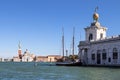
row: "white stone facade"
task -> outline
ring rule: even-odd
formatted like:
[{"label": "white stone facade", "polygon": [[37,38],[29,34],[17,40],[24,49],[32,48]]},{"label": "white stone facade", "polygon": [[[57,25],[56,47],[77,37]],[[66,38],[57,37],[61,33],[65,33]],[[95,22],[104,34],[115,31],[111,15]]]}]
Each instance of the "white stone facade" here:
[{"label": "white stone facade", "polygon": [[23,55],[22,58],[22,62],[30,62],[34,61],[35,55],[33,54],[31,54],[27,51],[29,50],[26,50]]},{"label": "white stone facade", "polygon": [[106,36],[106,32],[107,28],[101,26],[99,22],[93,22],[92,24],[91,22],[91,26],[86,28],[85,27],[86,37],[86,41],[95,41],[100,39],[104,39]]},{"label": "white stone facade", "polygon": [[[82,44],[80,42],[79,48],[79,52],[80,60],[85,64],[89,64],[96,65],[94,64],[99,65],[97,64],[106,65],[104,64],[108,65],[113,64],[111,65],[116,64],[120,64],[120,36],[119,36],[115,38],[113,38],[102,40],[91,42],[87,42],[85,43],[84,41],[84,45],[80,45]],[[117,55],[114,55],[115,52]],[[113,58],[113,57],[117,57],[118,58]],[[105,56],[104,54],[105,52]],[[93,56],[94,54],[94,58]],[[104,58],[105,57],[107,58]]]},{"label": "white stone facade", "polygon": [[13,58],[13,62],[20,62],[20,60],[18,56],[14,57]]},{"label": "white stone facade", "polygon": [[92,23],[91,23],[90,27],[85,28],[85,32],[86,40],[84,41],[80,41],[79,46],[78,44],[79,52],[79,58],[82,63],[86,65],[120,65],[120,35],[116,36],[108,37],[110,38],[106,37],[106,32],[107,28],[101,26],[99,22],[97,21]]}]

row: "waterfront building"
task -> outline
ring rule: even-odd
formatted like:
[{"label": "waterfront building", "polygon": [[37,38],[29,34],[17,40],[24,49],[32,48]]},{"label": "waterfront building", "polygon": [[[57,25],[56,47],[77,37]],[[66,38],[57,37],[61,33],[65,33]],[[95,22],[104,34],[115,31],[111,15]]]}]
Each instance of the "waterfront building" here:
[{"label": "waterfront building", "polygon": [[56,62],[58,60],[56,59],[61,59],[63,57],[59,55],[48,55],[48,62]]},{"label": "waterfront building", "polygon": [[30,62],[35,61],[35,57],[37,57],[35,55],[30,53],[26,48],[26,50],[23,55],[22,52],[21,46],[19,41],[18,48],[18,56],[14,56],[13,58],[13,62]]},{"label": "waterfront building", "polygon": [[2,62],[2,58],[0,58],[0,62]]},{"label": "waterfront building", "polygon": [[34,61],[35,55],[30,53],[27,49],[26,50],[22,56],[22,62],[30,62]]},{"label": "waterfront building", "polygon": [[12,62],[14,60],[11,58],[6,58],[2,61],[7,62]]},{"label": "waterfront building", "polygon": [[18,56],[14,56],[13,58],[13,62],[20,62],[21,60]]},{"label": "waterfront building", "polygon": [[58,55],[49,55],[47,56],[37,56],[36,59],[37,62],[56,62],[57,60],[62,58],[62,56]]},{"label": "waterfront building", "polygon": [[86,65],[119,65],[120,63],[120,35],[116,36],[106,37],[106,33],[107,29],[106,27],[102,26],[98,20],[99,18],[99,14],[97,13],[97,9],[95,9],[95,11],[93,15],[93,20],[94,20],[91,24],[91,25],[83,29],[85,29],[85,37],[86,37],[85,41],[80,41],[79,46],[78,44],[79,51],[78,56],[79,54],[79,58],[82,63]]},{"label": "waterfront building", "polygon": [[37,56],[36,59],[37,62],[48,62],[48,57],[46,56]]}]

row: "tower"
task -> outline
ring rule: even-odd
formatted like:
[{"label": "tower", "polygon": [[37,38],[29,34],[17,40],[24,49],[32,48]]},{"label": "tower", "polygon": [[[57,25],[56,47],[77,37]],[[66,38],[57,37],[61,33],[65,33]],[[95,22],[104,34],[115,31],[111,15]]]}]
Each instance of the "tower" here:
[{"label": "tower", "polygon": [[18,48],[18,53],[19,59],[22,59],[22,52],[20,43],[19,41]]},{"label": "tower", "polygon": [[96,41],[102,39],[104,39],[106,36],[106,32],[107,28],[102,26],[101,25],[98,21],[99,17],[99,14],[97,13],[98,7],[96,7],[93,15],[93,21],[89,27],[85,28],[85,31],[86,35],[85,33],[86,37],[86,41]]}]

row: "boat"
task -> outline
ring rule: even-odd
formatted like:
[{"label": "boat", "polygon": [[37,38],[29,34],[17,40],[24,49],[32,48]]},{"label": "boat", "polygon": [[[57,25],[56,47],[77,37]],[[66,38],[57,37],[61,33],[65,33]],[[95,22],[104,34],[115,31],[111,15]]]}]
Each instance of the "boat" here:
[{"label": "boat", "polygon": [[59,66],[81,66],[83,64],[80,62],[57,62],[56,65]]},{"label": "boat", "polygon": [[[62,43],[62,48],[63,52],[62,50],[63,53],[62,62],[56,62],[56,66],[81,66],[83,64],[79,61],[75,61],[74,57],[73,60],[70,60],[66,61],[64,55],[64,32],[63,30]],[[74,27],[73,29],[73,34],[72,47],[72,56],[74,56]]]}]

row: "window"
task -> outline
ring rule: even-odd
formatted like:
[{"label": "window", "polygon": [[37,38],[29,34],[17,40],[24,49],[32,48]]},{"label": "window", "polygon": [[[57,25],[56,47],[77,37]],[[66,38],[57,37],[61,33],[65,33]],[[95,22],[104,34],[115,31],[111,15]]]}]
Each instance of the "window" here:
[{"label": "window", "polygon": [[93,40],[93,35],[91,33],[89,36],[89,41],[92,40]]},{"label": "window", "polygon": [[95,54],[92,54],[92,60],[95,60]]},{"label": "window", "polygon": [[100,37],[101,38],[103,38],[103,34],[101,32]]},{"label": "window", "polygon": [[103,49],[102,54],[102,59],[106,60],[104,59],[108,58],[106,56],[106,51],[107,50]]},{"label": "window", "polygon": [[106,53],[102,53],[102,59],[104,59],[105,61],[106,57]]},{"label": "window", "polygon": [[84,52],[87,53],[87,48],[86,49],[85,47]]},{"label": "window", "polygon": [[111,62],[111,58],[108,58],[108,62]]},{"label": "window", "polygon": [[118,59],[118,53],[117,48],[113,48],[113,59]]}]

